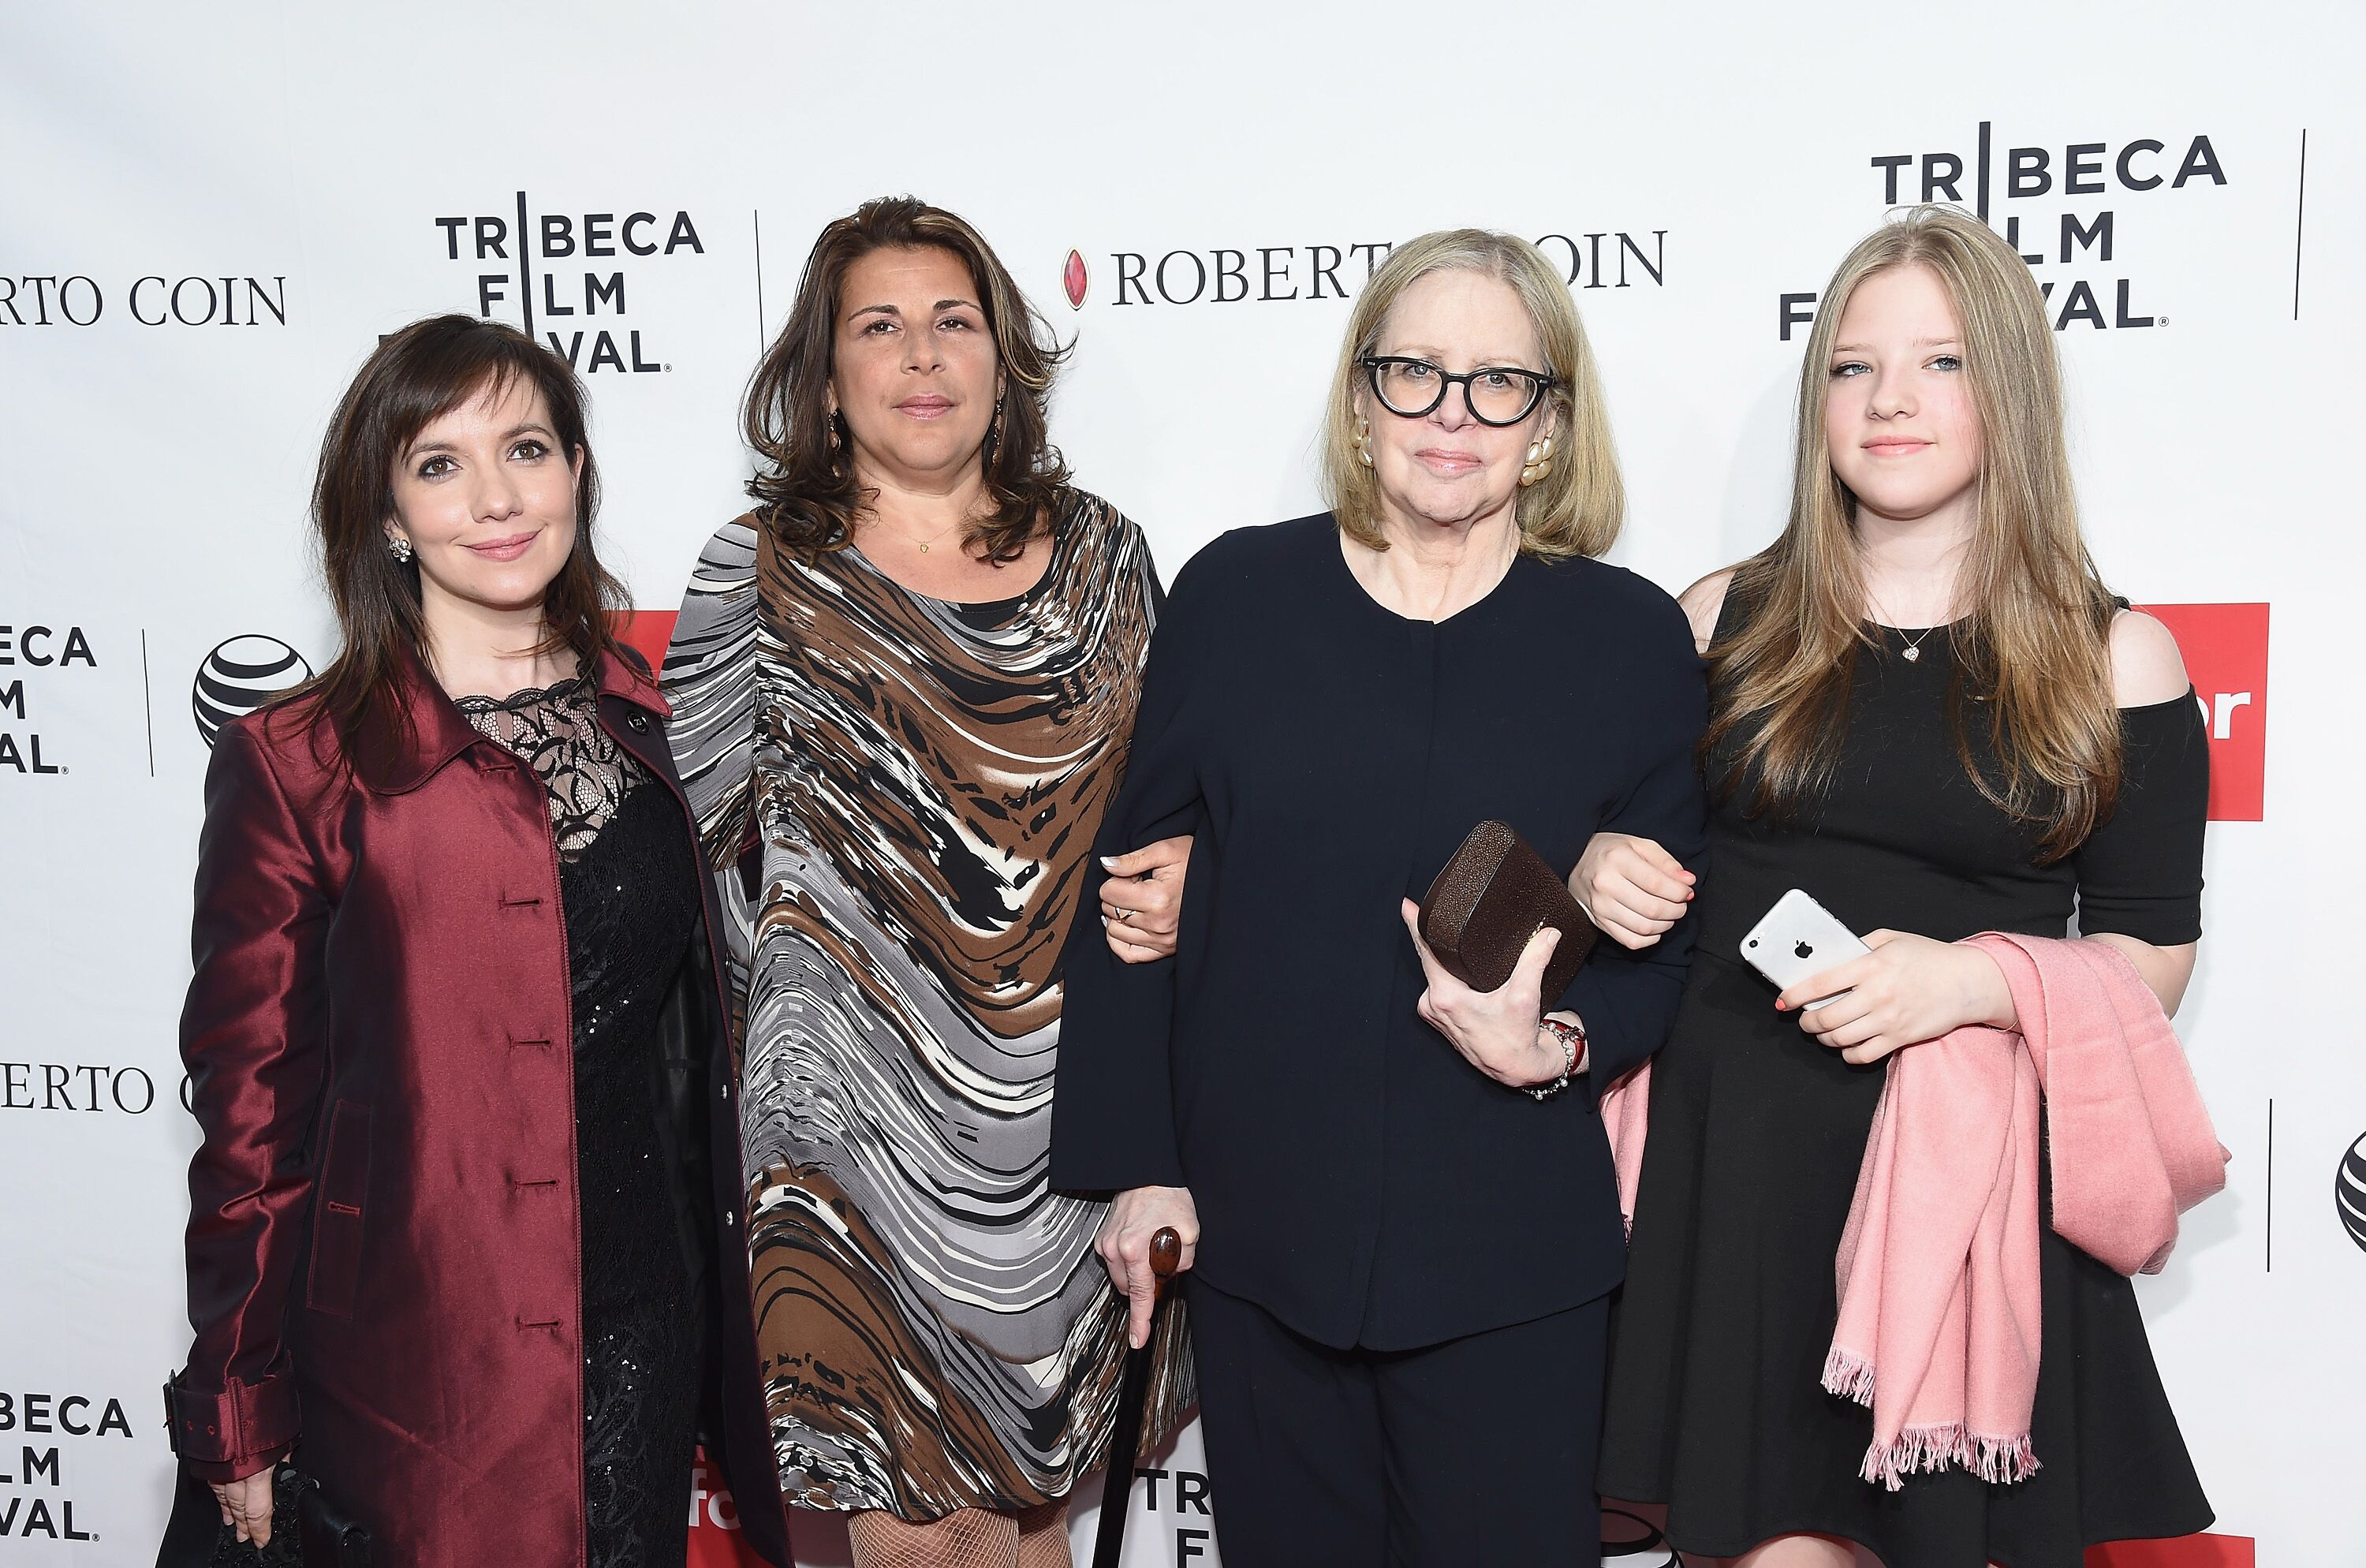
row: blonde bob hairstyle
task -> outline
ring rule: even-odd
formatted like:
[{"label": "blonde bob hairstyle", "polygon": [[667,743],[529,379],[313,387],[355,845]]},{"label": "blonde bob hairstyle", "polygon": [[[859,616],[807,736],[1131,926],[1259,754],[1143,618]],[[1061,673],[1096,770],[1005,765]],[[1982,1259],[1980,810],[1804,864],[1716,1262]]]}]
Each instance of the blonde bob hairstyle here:
[{"label": "blonde bob hairstyle", "polygon": [[[1536,245],[1508,234],[1473,229],[1430,232],[1395,247],[1374,273],[1351,311],[1329,398],[1322,457],[1325,495],[1343,532],[1374,550],[1387,550],[1377,476],[1358,458],[1355,442],[1358,400],[1370,389],[1360,358],[1378,352],[1390,312],[1408,288],[1425,276],[1448,269],[1477,272],[1506,283],[1522,300],[1546,363],[1556,382],[1540,405],[1551,411],[1554,454],[1549,474],[1518,492],[1515,513],[1522,552],[1546,559],[1603,555],[1616,540],[1623,521],[1623,487],[1592,351],[1567,287]],[[1396,417],[1375,408],[1375,420]]]},{"label": "blonde bob hairstyle", "polygon": [[1840,321],[1854,291],[1866,278],[1899,268],[1924,267],[1943,284],[1960,330],[1962,364],[1982,433],[1975,527],[1959,572],[1948,718],[1965,773],[1993,805],[2043,829],[2041,860],[2067,855],[2113,808],[2124,757],[2108,642],[2116,606],[2082,540],[2067,445],[2056,342],[2029,266],[1987,225],[1956,209],[1924,205],[1888,220],[1852,249],[1823,292],[1802,366],[1797,402],[1794,487],[1787,526],[1770,547],[1737,566],[1727,593],[1747,615],[1708,651],[1713,702],[1702,755],[1733,742],[1725,791],[1747,785],[1746,809],[1786,809],[1818,795],[1831,782],[1857,650],[1878,644],[1870,630],[1855,523],[1856,500],[1831,467],[1824,416]]}]

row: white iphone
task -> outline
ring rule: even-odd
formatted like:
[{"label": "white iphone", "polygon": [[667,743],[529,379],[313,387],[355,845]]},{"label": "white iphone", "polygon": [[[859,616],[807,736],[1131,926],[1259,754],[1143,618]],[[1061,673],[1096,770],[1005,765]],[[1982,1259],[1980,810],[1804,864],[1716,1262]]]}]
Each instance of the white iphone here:
[{"label": "white iphone", "polygon": [[[1754,968],[1782,989],[1842,963],[1871,952],[1860,939],[1806,892],[1796,887],[1784,894],[1742,940],[1741,955]],[[1807,1010],[1819,1007],[1834,998],[1826,997],[1803,1004]]]}]

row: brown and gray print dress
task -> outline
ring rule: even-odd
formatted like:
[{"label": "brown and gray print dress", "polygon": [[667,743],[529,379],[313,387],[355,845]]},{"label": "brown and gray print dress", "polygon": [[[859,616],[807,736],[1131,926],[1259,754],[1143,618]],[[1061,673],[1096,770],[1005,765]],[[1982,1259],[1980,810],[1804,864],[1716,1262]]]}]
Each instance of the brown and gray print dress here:
[{"label": "brown and gray print dress", "polygon": [[[1047,1189],[1047,1154],[1061,1007],[1060,950],[1078,909],[1085,861],[1123,769],[1159,590],[1141,530],[1098,498],[1070,490],[1058,514],[1052,558],[1036,588],[996,605],[955,605],[899,588],[851,546],[825,553],[777,547],[754,514],[727,525],[707,544],[684,602],[663,671],[678,759],[725,907],[740,1010],[746,1230],[770,1425],[786,1496],[801,1506],[932,1518],[963,1506],[1023,1509],[1065,1495],[1076,1478],[1105,1462],[1123,1346],[1124,1313],[1091,1248],[1102,1207]],[[1180,1313],[1167,1314],[1150,1426],[1163,1432],[1190,1395]]]}]

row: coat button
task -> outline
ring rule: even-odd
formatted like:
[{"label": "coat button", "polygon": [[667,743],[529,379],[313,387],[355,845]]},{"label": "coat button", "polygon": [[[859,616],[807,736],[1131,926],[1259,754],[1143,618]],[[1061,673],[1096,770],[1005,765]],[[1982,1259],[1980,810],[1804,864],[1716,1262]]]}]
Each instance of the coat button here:
[{"label": "coat button", "polygon": [[736,1212],[727,1208],[723,1213],[723,1223],[727,1228],[732,1228],[736,1224]]},{"label": "coat button", "polygon": [[649,728],[649,719],[646,713],[635,712],[628,716],[626,719],[627,728],[637,734],[646,733]]}]

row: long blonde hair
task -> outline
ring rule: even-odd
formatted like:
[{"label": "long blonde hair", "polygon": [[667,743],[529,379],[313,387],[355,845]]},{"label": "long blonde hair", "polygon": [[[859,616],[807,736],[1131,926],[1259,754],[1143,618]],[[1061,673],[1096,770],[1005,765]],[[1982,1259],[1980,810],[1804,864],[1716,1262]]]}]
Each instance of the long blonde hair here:
[{"label": "long blonde hair", "polygon": [[1368,385],[1360,358],[1376,352],[1389,312],[1411,284],[1436,271],[1466,269],[1496,278],[1510,286],[1525,306],[1555,384],[1546,396],[1555,413],[1553,466],[1544,479],[1520,491],[1515,507],[1522,552],[1548,559],[1602,555],[1615,543],[1623,519],[1623,487],[1591,347],[1565,284],[1536,246],[1511,235],[1472,228],[1427,233],[1395,247],[1372,276],[1351,311],[1327,403],[1322,471],[1327,499],[1343,532],[1377,551],[1390,547],[1380,524],[1380,496],[1376,476],[1357,458],[1357,394]]},{"label": "long blonde hair", "polygon": [[[1830,363],[1842,316],[1855,288],[1869,276],[1899,267],[1927,267],[1945,288],[1962,334],[1964,365],[1982,434],[1974,535],[1960,570],[1949,718],[1964,769],[1987,799],[2022,820],[2044,823],[2043,857],[2054,861],[2074,850],[2113,807],[2124,760],[2107,640],[2114,605],[2081,538],[2064,432],[2058,355],[2039,291],[2025,263],[1985,224],[1951,209],[1921,205],[1884,225],[1852,249],[1825,290],[1805,354],[1798,393],[1794,490],[1786,528],[1770,547],[1737,567],[1727,593],[1743,613],[1739,629],[1709,649],[1713,711],[1702,754],[1738,739],[1722,788],[1749,790],[1749,810],[1788,809],[1828,786],[1835,767],[1857,649],[1876,642],[1864,625],[1865,600],[1853,497],[1831,467],[1825,426]],[[1992,745],[1993,765],[1975,760],[1967,701],[1977,705]]]}]

